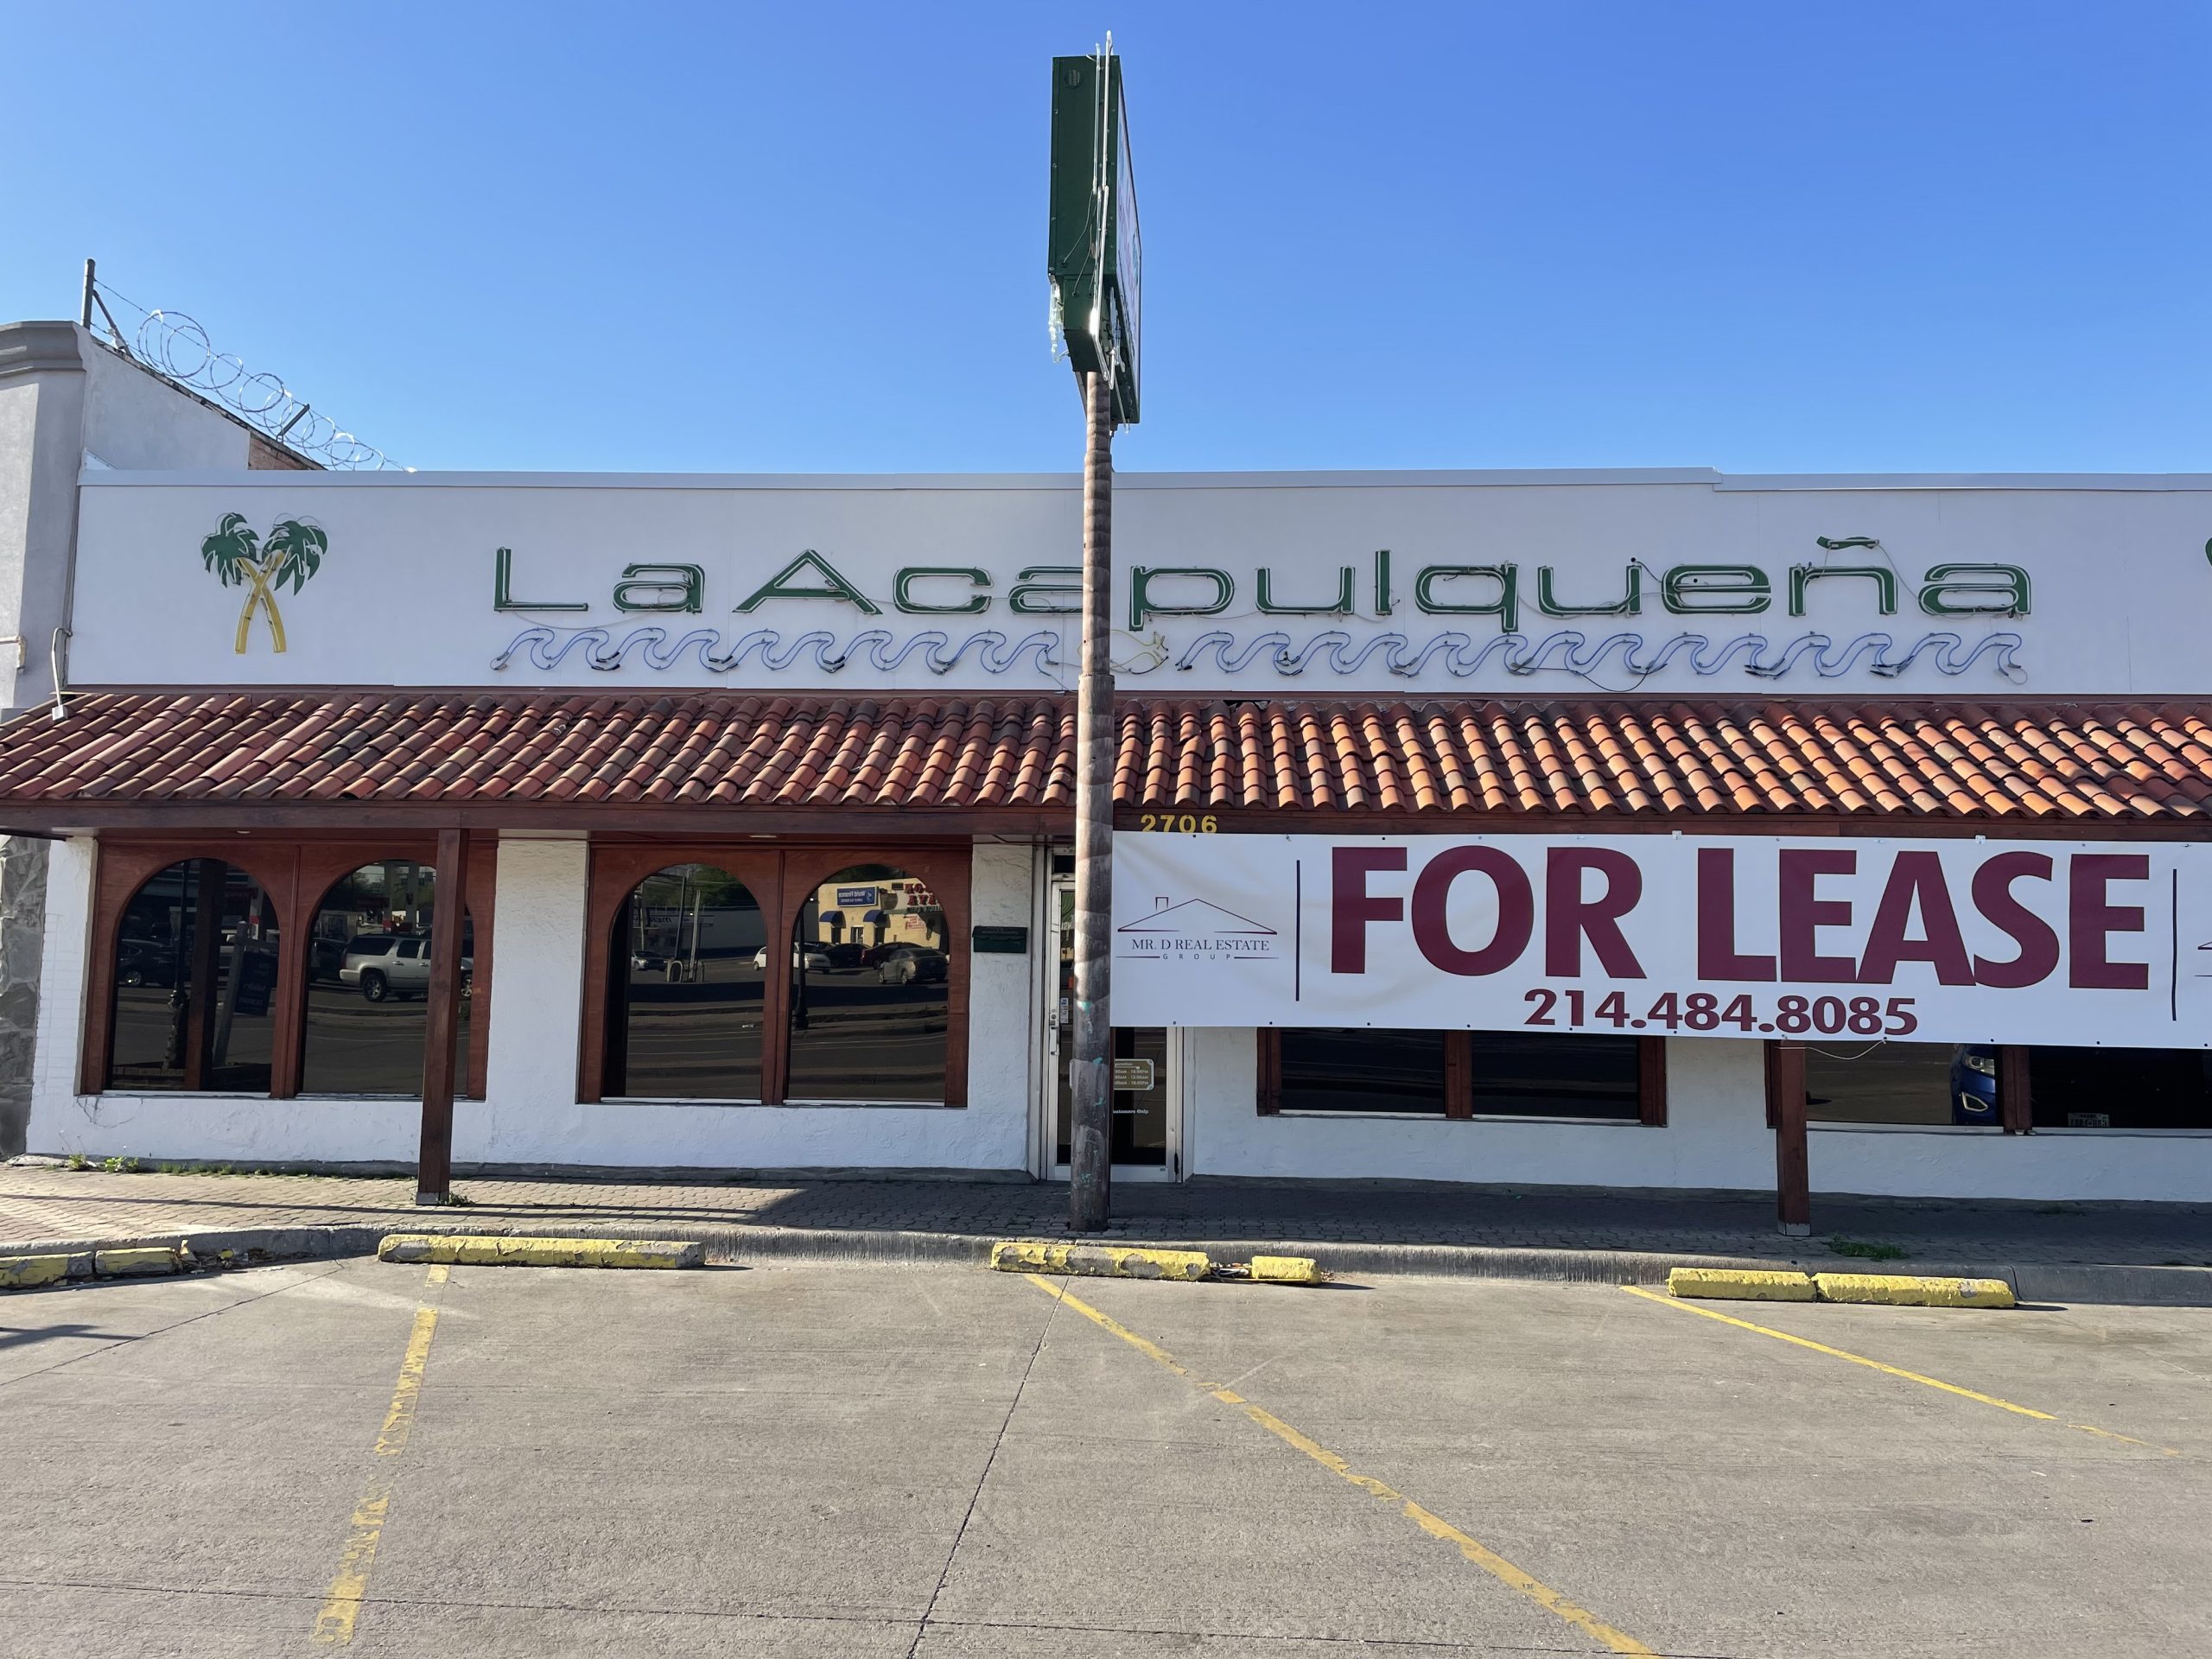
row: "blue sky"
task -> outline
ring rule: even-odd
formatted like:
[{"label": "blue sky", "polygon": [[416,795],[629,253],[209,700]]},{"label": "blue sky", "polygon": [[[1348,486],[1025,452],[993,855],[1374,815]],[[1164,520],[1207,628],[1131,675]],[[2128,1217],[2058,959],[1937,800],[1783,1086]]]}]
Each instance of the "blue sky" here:
[{"label": "blue sky", "polygon": [[104,8],[22,1],[10,9],[10,138],[0,152],[0,317],[73,315],[82,257],[133,300],[190,311],[217,340],[405,462],[429,467],[707,471],[1064,470],[1079,459],[1080,417],[1067,370],[1047,358],[1043,257],[1049,56],[1089,49],[1109,25],[1126,58],[1146,253],[1145,423],[1120,439],[1119,463],[1134,469],[1712,465],[1732,470],[2212,470],[2211,7],[2195,4],[1382,4],[626,5]]}]

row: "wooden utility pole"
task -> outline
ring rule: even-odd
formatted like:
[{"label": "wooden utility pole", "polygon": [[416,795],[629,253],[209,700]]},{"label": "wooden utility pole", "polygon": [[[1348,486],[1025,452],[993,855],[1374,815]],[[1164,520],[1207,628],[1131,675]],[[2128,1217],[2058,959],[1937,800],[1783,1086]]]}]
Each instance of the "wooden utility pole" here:
[{"label": "wooden utility pole", "polygon": [[1077,814],[1075,857],[1074,1032],[1070,1077],[1071,1103],[1070,1229],[1078,1232],[1102,1231],[1109,1217],[1112,1106],[1110,980],[1113,785],[1115,728],[1110,656],[1113,397],[1107,376],[1094,371],[1084,376],[1087,435],[1084,481],[1083,622],[1077,709]]},{"label": "wooden utility pole", "polygon": [[423,1074],[422,1115],[416,1204],[444,1204],[450,1197],[452,1131],[458,1059],[470,836],[466,830],[445,830],[438,832],[434,911],[430,938],[430,968]]}]

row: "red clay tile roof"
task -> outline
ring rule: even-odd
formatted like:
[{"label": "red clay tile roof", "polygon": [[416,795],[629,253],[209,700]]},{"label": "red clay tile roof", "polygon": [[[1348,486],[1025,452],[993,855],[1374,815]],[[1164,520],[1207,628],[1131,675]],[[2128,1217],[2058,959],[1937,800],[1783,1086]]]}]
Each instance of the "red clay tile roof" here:
[{"label": "red clay tile roof", "polygon": [[[1128,697],[1121,704],[1115,797],[1121,808],[1411,814],[1490,820],[1595,817],[1692,820],[1750,816],[2075,823],[2202,820],[2212,813],[2212,705],[1669,701],[1242,702]],[[864,810],[1072,810],[1072,700],[1057,696],[782,696],[705,690],[687,693],[120,692],[75,696],[62,722],[33,709],[0,727],[0,826],[98,820],[102,808],[528,803],[567,808],[630,805],[830,811]]]}]

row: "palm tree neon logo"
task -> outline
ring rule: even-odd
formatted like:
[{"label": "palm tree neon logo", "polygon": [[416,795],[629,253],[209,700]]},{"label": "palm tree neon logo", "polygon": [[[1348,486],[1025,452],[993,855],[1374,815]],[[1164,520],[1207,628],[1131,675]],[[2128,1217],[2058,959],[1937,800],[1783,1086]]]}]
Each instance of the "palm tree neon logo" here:
[{"label": "palm tree neon logo", "polygon": [[286,652],[286,636],[276,591],[289,582],[296,595],[319,569],[327,546],[327,532],[310,521],[287,518],[276,523],[264,543],[248,524],[244,514],[226,513],[219,530],[203,540],[200,550],[204,566],[226,587],[243,585],[248,589],[237,626],[234,649],[240,655],[247,651],[251,629],[257,610],[264,614],[275,652]]}]

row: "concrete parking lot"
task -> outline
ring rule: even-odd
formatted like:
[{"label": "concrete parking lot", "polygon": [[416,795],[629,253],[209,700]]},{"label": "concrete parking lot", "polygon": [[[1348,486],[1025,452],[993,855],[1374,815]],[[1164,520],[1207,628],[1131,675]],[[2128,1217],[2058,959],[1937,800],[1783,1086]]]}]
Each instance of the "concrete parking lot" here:
[{"label": "concrete parking lot", "polygon": [[11,1432],[1,1472],[0,1655],[525,1655],[965,1656],[1578,1654],[2171,1656],[2211,1651],[2212,1310],[2092,1308],[1989,1313],[1707,1304],[1725,1319],[1613,1287],[1393,1279],[1315,1291],[1031,1279],[946,1268],[774,1268],[654,1274],[406,1268],[359,1261],[19,1294],[0,1302],[0,1389]]}]

